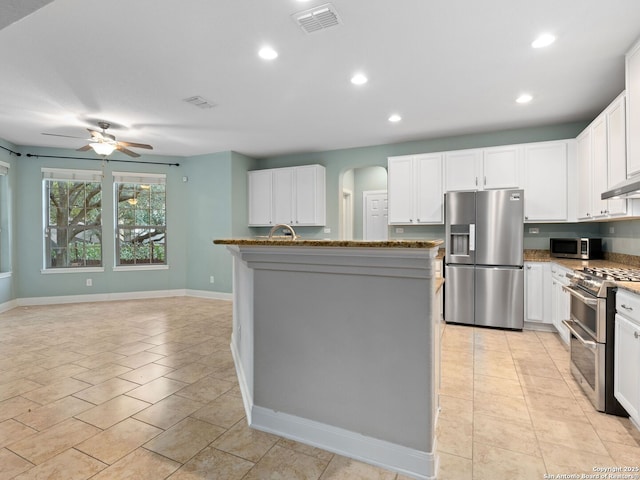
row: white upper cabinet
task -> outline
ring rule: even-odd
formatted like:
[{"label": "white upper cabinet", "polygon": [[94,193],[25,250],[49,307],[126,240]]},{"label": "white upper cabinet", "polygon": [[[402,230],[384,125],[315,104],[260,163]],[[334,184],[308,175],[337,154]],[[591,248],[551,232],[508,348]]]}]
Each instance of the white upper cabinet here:
[{"label": "white upper cabinet", "polygon": [[520,153],[521,149],[518,145],[510,145],[490,148],[445,152],[445,191],[479,190],[519,188]]},{"label": "white upper cabinet", "polygon": [[568,192],[567,188],[568,170],[568,141],[558,141],[556,142],[544,142],[524,145],[524,200],[525,222],[555,222],[568,220]]},{"label": "white upper cabinet", "polygon": [[303,166],[260,170],[248,172],[249,220],[249,226],[270,226],[280,223],[301,226],[323,226],[326,222],[326,191],[325,168],[320,165]]},{"label": "white upper cabinet", "polygon": [[626,54],[626,79],[627,111],[626,116],[627,124],[626,128],[627,136],[627,176],[630,177],[640,173],[640,41]]},{"label": "white upper cabinet", "polygon": [[577,138],[578,174],[578,220],[591,220],[638,216],[637,200],[616,199],[602,200],[600,194],[626,179],[627,166],[626,161],[625,94],[623,91]]},{"label": "white upper cabinet", "polygon": [[430,224],[443,224],[442,154],[438,153],[392,157],[388,157],[388,224],[405,225]]}]

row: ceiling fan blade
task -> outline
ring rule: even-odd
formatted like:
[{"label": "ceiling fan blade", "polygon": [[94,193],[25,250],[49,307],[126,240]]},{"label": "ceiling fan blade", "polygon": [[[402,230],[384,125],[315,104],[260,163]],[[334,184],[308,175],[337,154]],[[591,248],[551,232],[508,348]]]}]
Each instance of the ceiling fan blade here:
[{"label": "ceiling fan blade", "polygon": [[86,140],[86,137],[82,137],[65,135],[48,133],[40,133],[43,135],[61,137],[70,138],[81,139]]},{"label": "ceiling fan blade", "polygon": [[138,143],[122,141],[119,141],[118,144],[127,147],[131,147],[148,149],[152,150],[153,148],[151,145]]},{"label": "ceiling fan blade", "polygon": [[92,147],[90,145],[86,145],[80,148],[76,149],[76,151],[86,151],[91,150]]},{"label": "ceiling fan blade", "polygon": [[130,150],[129,150],[120,144],[119,143],[116,147],[116,149],[132,157],[139,157],[141,156],[137,153]]},{"label": "ceiling fan blade", "polygon": [[101,132],[87,128],[89,129],[86,129],[90,132],[92,139],[97,141],[102,140],[104,139],[103,135]]}]

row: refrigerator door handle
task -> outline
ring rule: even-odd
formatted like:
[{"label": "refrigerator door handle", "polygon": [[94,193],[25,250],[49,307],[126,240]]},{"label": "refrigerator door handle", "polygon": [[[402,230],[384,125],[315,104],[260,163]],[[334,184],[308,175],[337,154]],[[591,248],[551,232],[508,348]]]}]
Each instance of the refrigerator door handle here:
[{"label": "refrigerator door handle", "polygon": [[469,227],[469,251],[475,251],[475,224],[470,224]]}]

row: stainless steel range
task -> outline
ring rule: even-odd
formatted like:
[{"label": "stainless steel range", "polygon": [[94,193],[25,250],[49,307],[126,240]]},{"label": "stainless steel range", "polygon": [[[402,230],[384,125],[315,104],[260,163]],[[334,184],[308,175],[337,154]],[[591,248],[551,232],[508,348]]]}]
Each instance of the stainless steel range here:
[{"label": "stainless steel range", "polygon": [[640,281],[640,269],[586,267],[581,271],[576,271],[567,275],[571,280],[571,284],[563,288],[571,294],[571,320],[562,320],[570,332],[571,372],[598,411],[628,417],[627,413],[614,397],[614,329],[616,281]]}]

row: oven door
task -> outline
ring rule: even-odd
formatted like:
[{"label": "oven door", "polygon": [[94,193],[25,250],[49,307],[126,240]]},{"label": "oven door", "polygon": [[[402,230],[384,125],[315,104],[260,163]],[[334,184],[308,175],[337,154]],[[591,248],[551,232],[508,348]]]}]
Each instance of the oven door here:
[{"label": "oven door", "polygon": [[605,344],[597,343],[580,324],[572,320],[563,320],[570,333],[570,343],[571,371],[573,376],[580,385],[582,389],[589,398],[594,406],[599,411],[604,411],[605,407]]},{"label": "oven door", "polygon": [[593,337],[597,343],[606,343],[606,299],[601,299],[572,285],[561,287],[571,295],[570,307],[571,315],[571,320],[580,324],[582,328],[588,332],[588,336]]}]

